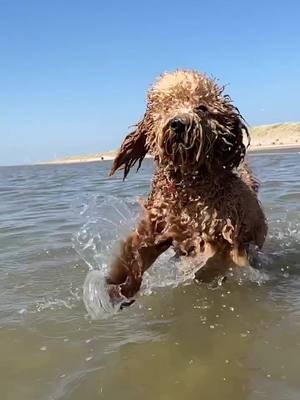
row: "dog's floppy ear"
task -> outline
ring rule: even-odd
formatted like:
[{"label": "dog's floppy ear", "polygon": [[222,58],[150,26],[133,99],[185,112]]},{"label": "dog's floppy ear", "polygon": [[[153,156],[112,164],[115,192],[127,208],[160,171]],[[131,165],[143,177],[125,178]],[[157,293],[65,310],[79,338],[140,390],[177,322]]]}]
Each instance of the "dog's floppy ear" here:
[{"label": "dog's floppy ear", "polygon": [[249,132],[246,125],[243,120],[240,114],[238,114],[233,117],[232,123],[230,125],[230,135],[223,135],[223,141],[226,137],[226,144],[223,143],[223,149],[225,146],[226,150],[223,154],[224,159],[223,162],[226,167],[233,168],[237,168],[244,158],[246,151],[246,147],[243,142],[244,135],[246,135],[248,139],[248,143],[247,148],[250,143],[250,139]]},{"label": "dog's floppy ear", "polygon": [[232,169],[237,167],[244,158],[246,151],[246,147],[243,142],[243,137],[246,135],[248,139],[248,147],[250,143],[250,137],[248,129],[245,122],[238,109],[231,104],[227,104],[226,109],[214,114],[213,117],[219,123],[218,130],[218,134],[216,142],[216,149],[217,161],[224,167]]},{"label": "dog's floppy ear", "polygon": [[135,130],[127,135],[122,144],[115,158],[109,176],[113,175],[119,168],[124,168],[124,175],[123,179],[125,179],[128,174],[130,170],[136,163],[138,160],[138,166],[137,171],[140,167],[142,162],[148,151],[148,146],[146,142],[147,131],[143,118],[143,120],[138,123]]}]

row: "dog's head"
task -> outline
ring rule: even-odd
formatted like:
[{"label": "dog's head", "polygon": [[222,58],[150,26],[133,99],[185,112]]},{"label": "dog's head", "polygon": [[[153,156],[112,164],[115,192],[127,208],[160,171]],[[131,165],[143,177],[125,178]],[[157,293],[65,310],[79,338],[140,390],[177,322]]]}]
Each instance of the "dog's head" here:
[{"label": "dog's head", "polygon": [[247,128],[237,108],[233,106],[229,96],[223,95],[223,87],[218,86],[215,80],[209,78],[204,74],[193,71],[179,71],[163,74],[149,91],[147,107],[143,120],[138,123],[135,130],[126,137],[114,162],[111,173],[124,166],[124,179],[131,168],[138,160],[140,165],[148,151],[152,154],[158,163],[167,168],[180,171],[184,173],[196,173],[204,168],[209,171],[221,169],[233,169],[239,165],[245,154],[245,146],[242,141],[245,133],[249,136]]}]

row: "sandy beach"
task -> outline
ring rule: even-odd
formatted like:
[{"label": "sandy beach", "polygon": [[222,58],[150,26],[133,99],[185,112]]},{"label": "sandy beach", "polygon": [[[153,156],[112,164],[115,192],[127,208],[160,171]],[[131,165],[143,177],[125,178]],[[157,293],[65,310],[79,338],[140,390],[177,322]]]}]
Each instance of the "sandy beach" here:
[{"label": "sandy beach", "polygon": [[[251,141],[248,151],[262,151],[276,149],[286,149],[300,147],[300,122],[290,122],[286,123],[282,123],[257,126],[250,129]],[[64,158],[42,162],[42,164],[60,164],[81,163],[101,161],[114,160],[117,150],[112,150],[110,151],[102,152],[91,154],[85,154],[72,156],[68,156]]]}]

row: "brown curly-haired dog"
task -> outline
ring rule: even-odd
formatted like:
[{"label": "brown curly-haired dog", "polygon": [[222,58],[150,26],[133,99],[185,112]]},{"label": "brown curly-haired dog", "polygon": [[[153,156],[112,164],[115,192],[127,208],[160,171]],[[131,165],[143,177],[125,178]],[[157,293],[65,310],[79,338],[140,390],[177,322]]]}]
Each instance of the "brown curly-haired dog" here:
[{"label": "brown curly-haired dog", "polygon": [[205,265],[195,274],[198,281],[208,281],[221,274],[230,266],[241,266],[248,265],[247,252],[249,245],[253,244],[261,248],[265,240],[267,229],[265,217],[257,197],[258,185],[247,165],[243,161],[246,149],[243,140],[244,133],[249,137],[247,128],[241,115],[228,96],[223,95],[223,87],[219,87],[215,80],[209,78],[204,74],[193,71],[179,70],[173,73],[165,73],[149,91],[147,108],[143,119],[136,125],[136,129],[126,137],[113,163],[111,174],[121,167],[124,167],[124,180],[133,165],[138,161],[138,168],[148,151],[155,157],[156,169],[150,195],[144,206],[144,212],[135,230],[121,245],[121,253],[113,264],[107,281],[111,299],[123,297],[130,299],[138,292],[142,281],[143,274],[162,253],[172,245],[178,254],[206,260]]}]

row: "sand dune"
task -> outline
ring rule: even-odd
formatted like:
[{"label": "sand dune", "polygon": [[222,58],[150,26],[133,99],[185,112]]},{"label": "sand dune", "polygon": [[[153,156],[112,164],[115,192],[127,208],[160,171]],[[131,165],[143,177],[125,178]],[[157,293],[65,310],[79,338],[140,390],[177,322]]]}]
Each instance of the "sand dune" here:
[{"label": "sand dune", "polygon": [[[300,122],[290,122],[288,123],[282,123],[257,126],[250,129],[251,135],[251,140],[250,151],[257,151],[279,148],[300,147]],[[43,162],[43,164],[63,164],[74,163],[91,162],[109,160],[113,160],[116,154],[116,150],[106,151],[93,154],[89,154],[70,156],[60,159]]]},{"label": "sand dune", "polygon": [[282,123],[267,125],[263,125],[255,127],[251,129],[251,144],[250,149],[254,150],[263,149],[271,147],[296,147],[300,146],[300,122],[289,123]]}]

